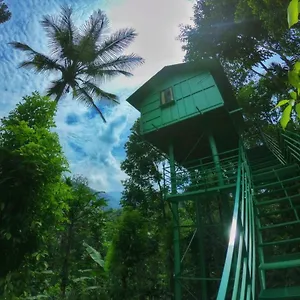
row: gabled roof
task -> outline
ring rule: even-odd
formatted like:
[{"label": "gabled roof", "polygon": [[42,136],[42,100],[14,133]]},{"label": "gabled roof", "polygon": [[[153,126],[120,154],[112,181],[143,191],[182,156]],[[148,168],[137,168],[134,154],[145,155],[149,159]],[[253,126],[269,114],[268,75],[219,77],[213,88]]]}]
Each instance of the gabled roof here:
[{"label": "gabled roof", "polygon": [[238,108],[232,88],[222,67],[217,60],[207,59],[196,63],[192,62],[186,63],[182,63],[171,65],[166,66],[159,71],[138,89],[126,100],[133,106],[140,111],[140,106],[144,98],[155,89],[155,87],[163,81],[168,79],[171,76],[175,74],[186,73],[199,70],[200,71],[207,71],[211,73],[222,95],[226,105],[230,111]]}]

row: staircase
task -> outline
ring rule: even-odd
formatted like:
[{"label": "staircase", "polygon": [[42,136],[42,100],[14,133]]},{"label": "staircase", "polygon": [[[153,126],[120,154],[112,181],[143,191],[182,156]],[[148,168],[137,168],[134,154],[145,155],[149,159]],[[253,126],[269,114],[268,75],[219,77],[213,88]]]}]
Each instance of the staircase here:
[{"label": "staircase", "polygon": [[[298,163],[287,163],[281,159],[281,161],[265,146],[261,146],[247,151],[247,155],[251,172],[252,182],[255,217],[256,233],[256,245],[258,257],[258,271],[260,282],[260,289],[258,299],[262,300],[267,299],[300,299],[300,204],[300,169]],[[280,286],[274,286],[275,282],[280,282]]]}]

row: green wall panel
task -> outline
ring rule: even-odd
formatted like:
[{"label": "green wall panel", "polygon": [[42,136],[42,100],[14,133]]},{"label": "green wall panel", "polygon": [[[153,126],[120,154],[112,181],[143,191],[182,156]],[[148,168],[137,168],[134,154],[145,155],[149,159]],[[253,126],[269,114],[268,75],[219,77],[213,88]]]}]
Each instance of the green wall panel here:
[{"label": "green wall panel", "polygon": [[[207,72],[197,73],[182,74],[179,76],[175,74],[169,79],[155,87],[148,96],[146,95],[142,102],[141,111],[141,128],[143,134],[171,124],[199,114],[198,108],[203,113],[221,106],[225,104],[212,76]],[[160,103],[160,94],[164,89],[172,87],[174,99],[174,103],[168,106],[162,107]]]}]

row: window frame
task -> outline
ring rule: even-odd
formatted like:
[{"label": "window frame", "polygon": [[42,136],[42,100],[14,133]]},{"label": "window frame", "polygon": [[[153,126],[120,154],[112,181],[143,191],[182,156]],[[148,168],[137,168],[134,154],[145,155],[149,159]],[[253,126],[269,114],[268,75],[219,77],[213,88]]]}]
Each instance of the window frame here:
[{"label": "window frame", "polygon": [[[172,87],[170,87],[165,89],[160,92],[160,103],[162,107],[171,105],[175,103],[175,101]],[[167,103],[166,100],[166,92],[169,91],[170,91],[170,96],[171,96],[169,101]]]}]

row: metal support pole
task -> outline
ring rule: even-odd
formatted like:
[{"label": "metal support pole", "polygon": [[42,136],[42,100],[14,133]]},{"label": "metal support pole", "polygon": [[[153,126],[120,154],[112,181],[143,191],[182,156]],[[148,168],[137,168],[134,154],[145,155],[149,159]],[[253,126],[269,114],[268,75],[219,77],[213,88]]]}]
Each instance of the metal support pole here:
[{"label": "metal support pole", "polygon": [[[173,232],[174,254],[174,288],[175,300],[182,300],[182,295],[180,279],[179,280],[181,268],[180,255],[180,241],[179,224],[179,220],[178,203],[175,199],[172,203],[173,223]],[[170,142],[169,149],[169,158],[171,178],[171,194],[176,194],[177,190],[176,185],[176,179],[175,164],[173,144]]]},{"label": "metal support pole", "polygon": [[199,269],[199,275],[201,279],[202,277],[201,284],[201,289],[200,293],[201,297],[200,299],[203,300],[207,300],[207,281],[202,279],[207,277],[206,276],[206,264],[205,251],[204,230],[203,226],[201,210],[200,199],[197,197],[195,202],[196,206],[196,214],[197,234],[198,247],[199,255],[198,259]]},{"label": "metal support pole", "polygon": [[219,184],[221,186],[225,185],[224,184],[224,179],[223,181],[222,171],[220,163],[219,155],[217,149],[216,143],[214,137],[211,132],[208,132],[208,138],[212,154],[214,163],[217,172]]},{"label": "metal support pole", "polygon": [[[216,144],[216,142],[213,135],[211,131],[208,131],[208,138],[212,154],[215,167],[217,172],[219,185],[221,188],[224,187],[224,182],[220,160]],[[230,210],[229,206],[228,195],[224,194],[221,193],[222,205],[224,209],[225,218],[225,222],[229,225],[230,221]],[[225,236],[227,240],[228,236],[229,232],[225,231]]]}]

